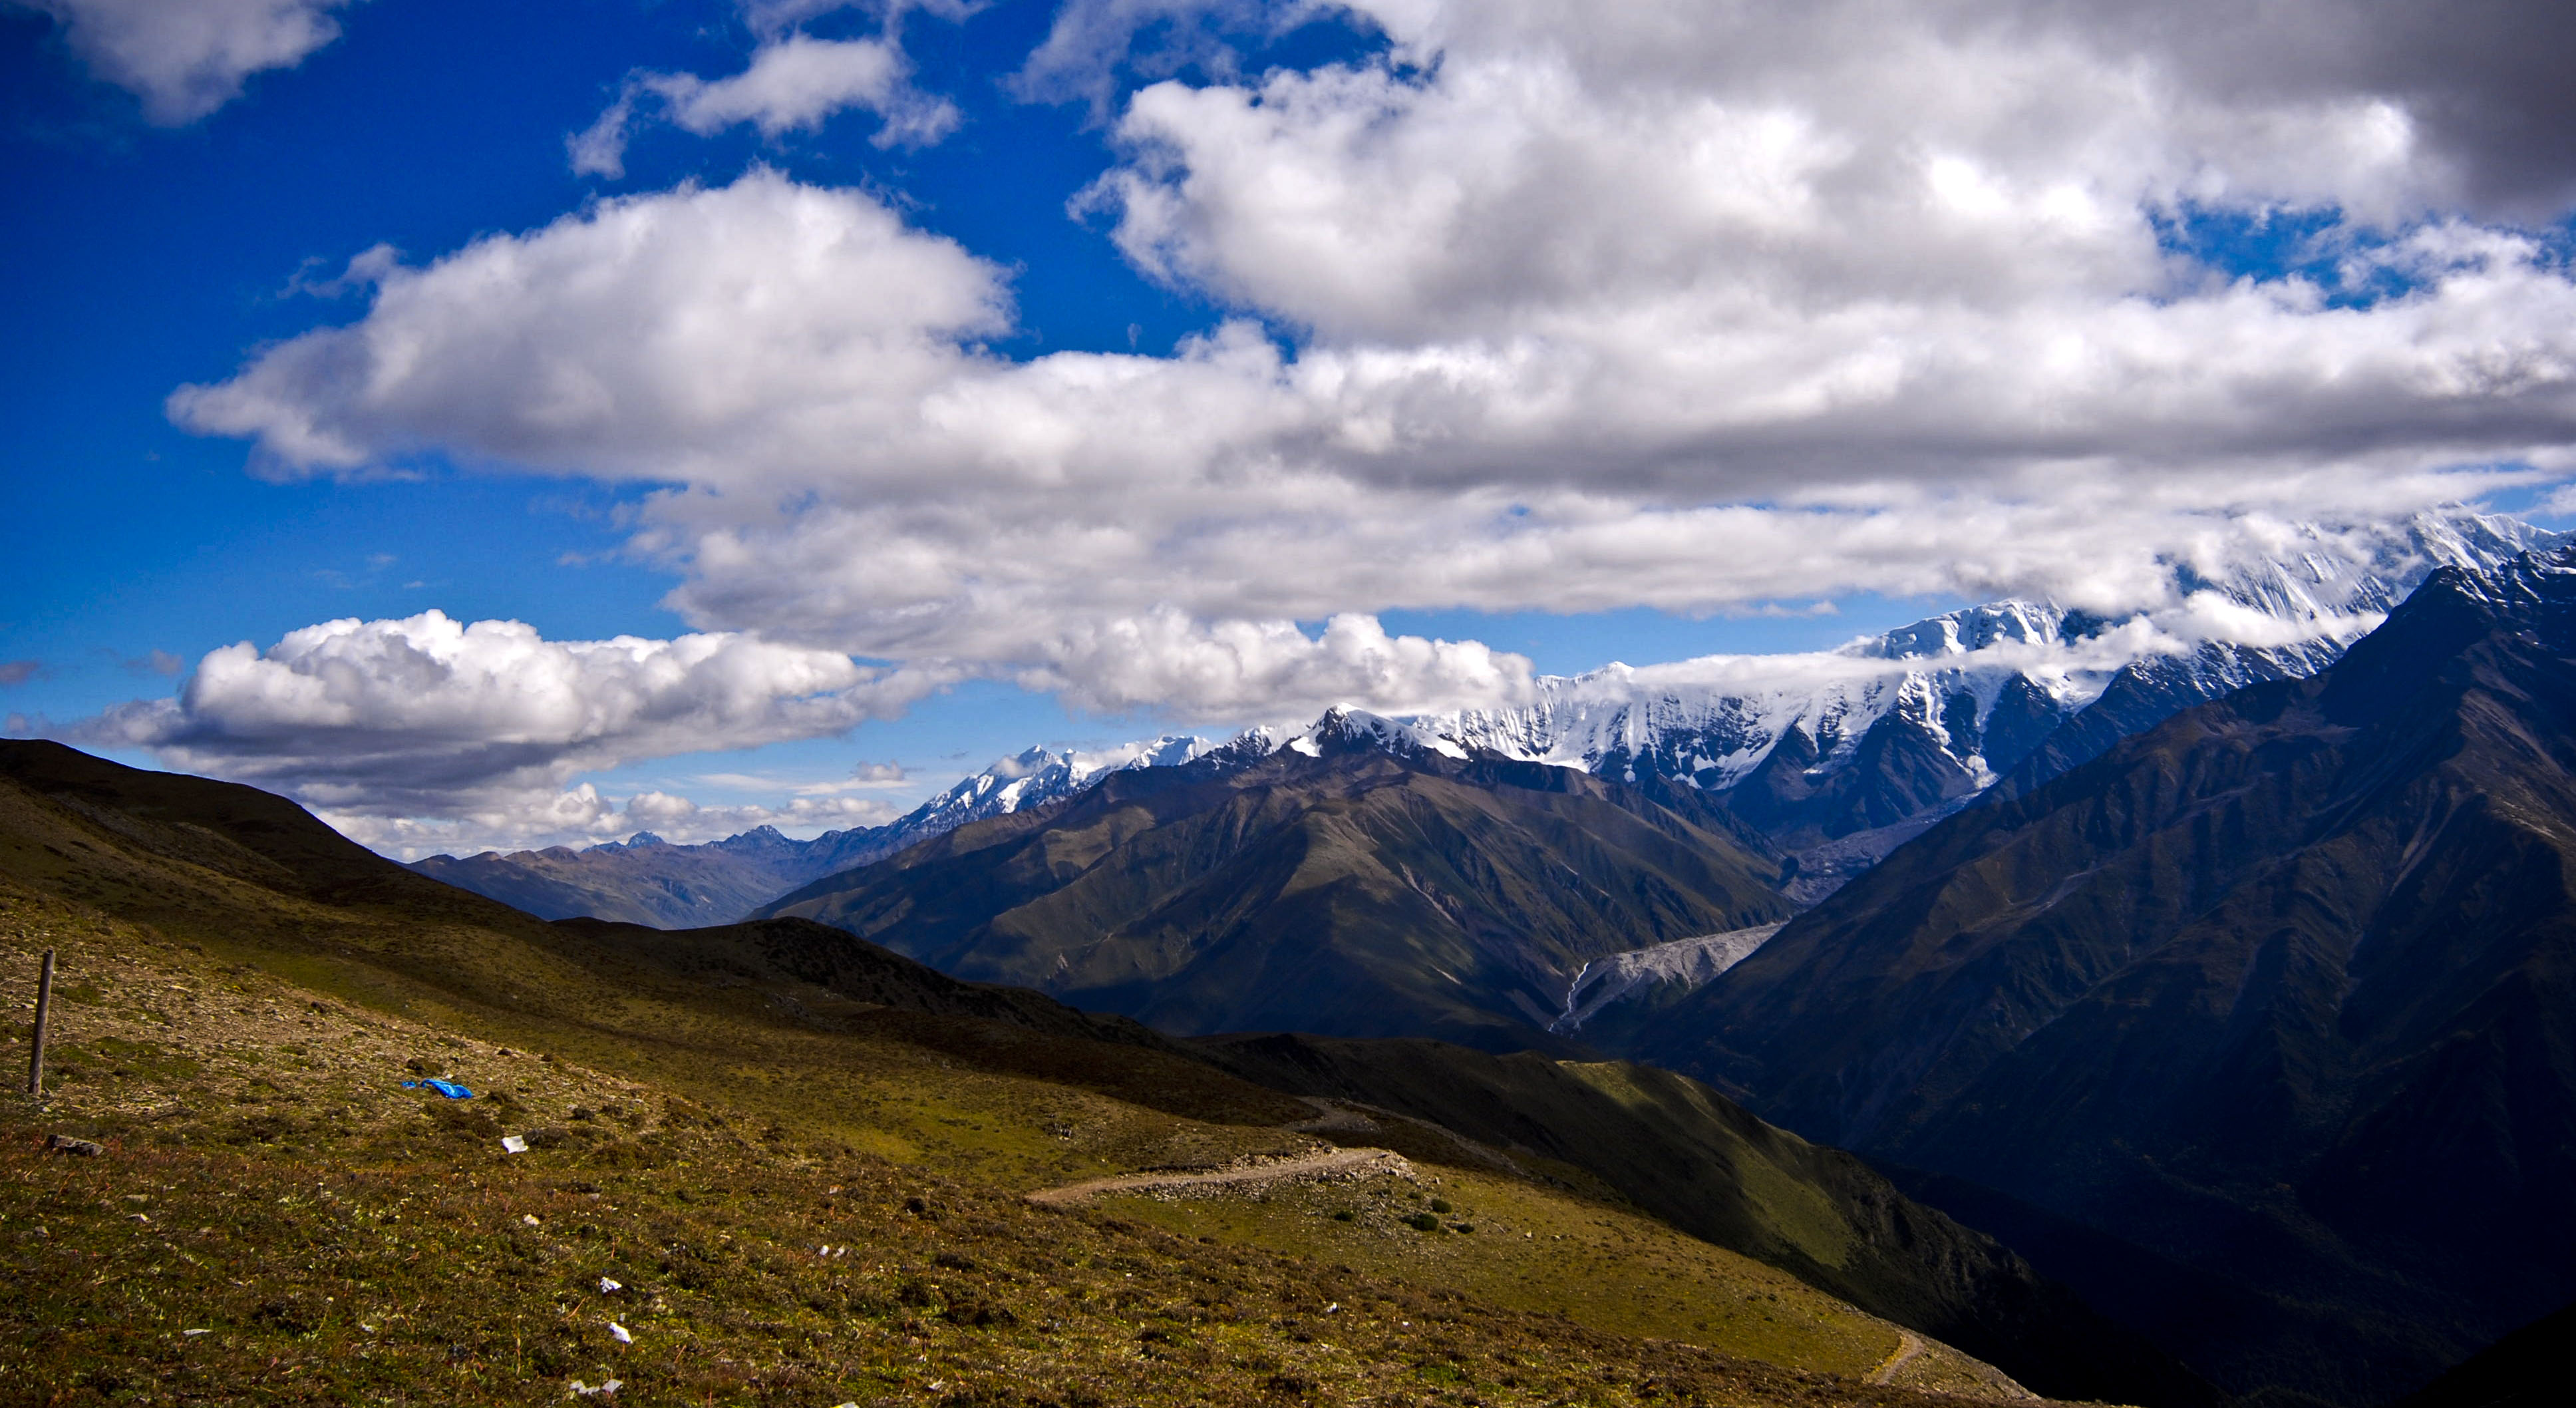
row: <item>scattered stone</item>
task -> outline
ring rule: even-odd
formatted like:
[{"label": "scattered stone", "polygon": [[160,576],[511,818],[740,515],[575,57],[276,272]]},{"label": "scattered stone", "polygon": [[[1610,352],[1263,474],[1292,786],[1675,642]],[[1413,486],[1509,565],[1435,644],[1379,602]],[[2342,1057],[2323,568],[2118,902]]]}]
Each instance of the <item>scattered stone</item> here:
[{"label": "scattered stone", "polygon": [[53,1152],[81,1156],[99,1156],[106,1152],[104,1145],[94,1141],[57,1133],[50,1136],[47,1145],[48,1149]]},{"label": "scattered stone", "polygon": [[604,1276],[599,1279],[599,1289],[602,1294],[613,1293],[623,1288],[622,1283]]},{"label": "scattered stone", "polygon": [[612,1337],[620,1344],[630,1344],[634,1341],[631,1332],[621,1324],[614,1322],[610,1322],[608,1328]]}]

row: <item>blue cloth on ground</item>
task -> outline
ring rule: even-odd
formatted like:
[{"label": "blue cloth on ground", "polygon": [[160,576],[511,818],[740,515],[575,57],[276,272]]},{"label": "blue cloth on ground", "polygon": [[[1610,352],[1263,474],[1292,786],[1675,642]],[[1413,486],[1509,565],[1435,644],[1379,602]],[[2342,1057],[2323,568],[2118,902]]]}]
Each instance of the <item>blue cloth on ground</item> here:
[{"label": "blue cloth on ground", "polygon": [[466,1087],[440,1079],[429,1079],[421,1081],[405,1081],[401,1083],[404,1088],[429,1088],[449,1099],[472,1099],[473,1092]]}]

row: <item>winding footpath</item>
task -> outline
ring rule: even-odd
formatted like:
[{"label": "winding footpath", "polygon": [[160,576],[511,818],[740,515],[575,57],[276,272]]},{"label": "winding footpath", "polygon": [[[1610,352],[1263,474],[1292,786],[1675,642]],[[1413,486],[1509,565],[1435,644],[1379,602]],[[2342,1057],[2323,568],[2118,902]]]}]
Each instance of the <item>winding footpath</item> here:
[{"label": "winding footpath", "polygon": [[1387,1150],[1366,1148],[1337,1148],[1300,1156],[1202,1172],[1141,1173],[1092,1179],[1029,1193],[1026,1200],[1044,1206],[1070,1206],[1095,1197],[1116,1193],[1173,1191],[1219,1187],[1259,1186],[1294,1181],[1338,1181],[1380,1173],[1410,1178],[1413,1172],[1409,1161]]},{"label": "winding footpath", "polygon": [[1925,1351],[1925,1342],[1914,1332],[1900,1328],[1900,1341],[1898,1346],[1882,1364],[1868,1376],[1867,1382],[1873,1385],[1889,1385],[1895,1374],[1909,1361]]}]

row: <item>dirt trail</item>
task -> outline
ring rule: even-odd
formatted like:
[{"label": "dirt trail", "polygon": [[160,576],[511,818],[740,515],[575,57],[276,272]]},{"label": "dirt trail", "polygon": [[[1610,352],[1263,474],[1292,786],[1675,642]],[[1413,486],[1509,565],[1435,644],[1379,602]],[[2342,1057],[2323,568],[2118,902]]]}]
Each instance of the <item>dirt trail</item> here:
[{"label": "dirt trail", "polygon": [[1873,1385],[1886,1385],[1891,1383],[1896,1373],[1909,1361],[1924,1352],[1926,1346],[1923,1340],[1912,1331],[1900,1329],[1900,1343],[1887,1360],[1868,1376],[1867,1382]]},{"label": "dirt trail", "polygon": [[1029,1202],[1050,1206],[1068,1206],[1100,1195],[1128,1192],[1173,1191],[1198,1188],[1258,1186],[1291,1181],[1342,1181],[1377,1173],[1412,1178],[1410,1161],[1384,1149],[1340,1148],[1295,1157],[1194,1173],[1169,1172],[1132,1174],[1092,1179],[1026,1194]]}]

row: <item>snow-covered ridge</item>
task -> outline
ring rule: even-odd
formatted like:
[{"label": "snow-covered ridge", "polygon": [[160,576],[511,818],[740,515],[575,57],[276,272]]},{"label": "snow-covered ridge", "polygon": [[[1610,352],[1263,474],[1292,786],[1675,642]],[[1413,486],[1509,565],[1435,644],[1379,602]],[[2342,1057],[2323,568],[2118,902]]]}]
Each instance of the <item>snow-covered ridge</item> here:
[{"label": "snow-covered ridge", "polygon": [[1331,707],[1310,724],[1258,724],[1245,729],[1219,747],[1208,751],[1210,756],[1247,761],[1285,750],[1311,757],[1371,748],[1398,754],[1436,754],[1462,760],[1469,756],[1466,748],[1450,737],[1403,721],[1348,706]]},{"label": "snow-covered ridge", "polygon": [[996,762],[931,799],[890,826],[888,839],[908,844],[987,817],[1004,815],[1071,796],[1114,771],[1155,766],[1177,766],[1195,760],[1212,746],[1209,740],[1194,736],[1169,735],[1101,750],[1051,750],[1037,746]]},{"label": "snow-covered ridge", "polygon": [[2093,704],[2124,670],[2208,697],[2261,680],[2310,674],[2330,663],[2436,569],[2448,565],[2491,571],[2526,549],[2554,547],[2568,538],[2510,519],[2454,510],[2379,528],[2303,528],[2273,556],[2213,572],[2205,565],[2175,563],[2163,604],[2112,620],[2051,602],[2008,600],[1952,611],[1828,651],[1777,655],[1720,655],[1646,667],[1614,664],[1579,675],[1541,677],[1536,701],[1524,707],[1414,718],[1414,730],[1513,756],[1636,778],[1642,769],[1714,790],[1732,787],[1765,760],[1792,728],[1803,732],[1821,755],[1811,771],[1824,773],[1848,763],[1873,724],[1891,716],[1921,727],[1972,775],[1989,782],[2052,725]]},{"label": "snow-covered ridge", "polygon": [[[2386,525],[2288,530],[2259,557],[2229,565],[2175,562],[2160,604],[2113,618],[2051,602],[2010,599],[1951,611],[1823,652],[1713,656],[1641,667],[1615,663],[1580,675],[1542,677],[1530,705],[1400,719],[1339,707],[1310,722],[1255,725],[1221,742],[1180,734],[1093,751],[1031,748],[971,775],[884,829],[797,842],[759,831],[712,844],[719,848],[823,846],[843,837],[853,856],[878,857],[969,823],[1070,798],[1117,770],[1207,761],[1223,769],[1286,751],[1318,757],[1359,748],[1463,758],[1476,749],[1633,780],[1647,774],[1717,792],[1736,787],[1795,733],[1814,751],[1801,775],[1822,778],[1850,765],[1881,723],[1910,725],[1939,745],[1961,784],[1909,817],[1824,829],[1831,842],[1800,841],[1816,887],[1828,887],[1966,800],[1959,787],[1981,789],[2118,682],[2177,701],[2212,698],[2250,683],[2311,674],[2331,663],[2437,568],[2450,565],[2491,574],[2527,550],[2551,551],[2576,540],[2514,520],[2453,510]],[[660,843],[641,832],[626,847]]]}]

